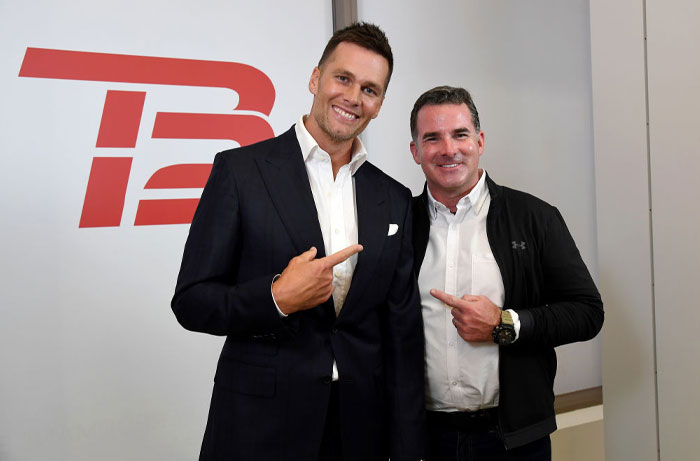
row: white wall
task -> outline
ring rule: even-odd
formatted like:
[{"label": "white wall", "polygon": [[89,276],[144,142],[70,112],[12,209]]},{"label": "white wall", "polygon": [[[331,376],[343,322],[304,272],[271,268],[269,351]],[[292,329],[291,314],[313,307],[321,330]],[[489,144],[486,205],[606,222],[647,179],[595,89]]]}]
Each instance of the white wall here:
[{"label": "white wall", "polygon": [[[0,273],[0,460],[195,459],[200,445],[221,338],[187,332],[176,323],[169,306],[188,226],[184,225],[133,226],[140,199],[197,198],[201,189],[144,190],[145,181],[160,167],[175,163],[210,163],[216,151],[237,145],[235,141],[151,138],[156,112],[240,113],[262,118],[279,135],[310,107],[311,98],[306,89],[309,75],[331,33],[331,9],[329,1],[313,0],[289,5],[273,1],[126,1],[111,6],[97,2],[0,2],[0,81],[4,93],[0,107],[1,191]],[[372,160],[418,193],[422,185],[422,173],[409,156],[408,114],[416,97],[424,90],[441,83],[466,86],[474,94],[486,133],[485,166],[496,181],[534,193],[560,208],[592,273],[597,273],[591,125],[588,2],[512,1],[436,2],[358,2],[360,18],[378,22],[387,31],[396,53],[396,69],[385,106],[365,136]],[[265,72],[275,86],[276,100],[270,115],[237,111],[238,95],[228,89],[18,77],[27,47],[245,63]],[[134,157],[120,226],[78,228],[93,157]],[[96,140],[107,90],[146,92],[137,145],[132,148],[96,148]],[[600,385],[599,341],[559,348],[560,366],[555,390],[562,392]]]},{"label": "white wall", "polygon": [[650,173],[652,198],[653,248],[654,273],[660,458],[664,460],[689,459],[696,457],[700,447],[696,422],[700,413],[700,398],[696,395],[700,376],[700,343],[697,339],[696,325],[700,324],[700,312],[697,308],[700,253],[700,184],[697,179],[700,172],[700,110],[700,61],[696,58],[700,47],[700,3],[688,0],[671,1],[647,0],[647,9]]},{"label": "white wall", "polygon": [[[218,150],[238,145],[235,141],[151,139],[156,111],[235,113],[238,95],[227,89],[64,80],[18,77],[27,47],[245,63],[261,70],[271,79],[277,93],[271,114],[254,113],[279,133],[287,129],[312,102],[305,86],[332,28],[330,2],[310,0],[302,4],[271,1],[124,1],[112,4],[84,1],[0,2],[0,82],[3,96],[0,106],[0,143],[3,161],[0,170],[0,255],[0,460],[193,460],[198,456],[222,338],[188,332],[178,325],[169,307],[187,233],[188,225],[133,226],[137,203],[144,198],[198,197],[202,189],[144,190],[145,181],[161,166],[182,163],[208,163]],[[94,156],[131,156],[133,163],[120,227],[78,228],[91,164]],[[135,148],[95,148],[106,90],[143,91],[147,94],[137,142]]]},{"label": "white wall", "polygon": [[666,460],[695,459],[700,446],[695,421],[700,410],[700,400],[697,396],[699,342],[695,340],[696,325],[700,322],[700,312],[696,309],[697,263],[700,258],[700,226],[698,198],[700,194],[697,126],[700,121],[696,105],[700,99],[700,65],[695,57],[700,43],[698,3],[682,0],[663,2],[656,0],[610,2],[591,0],[591,11],[595,137],[598,196],[609,198],[598,203],[601,288],[609,306],[603,345],[606,459]]},{"label": "white wall", "polygon": [[[390,39],[395,57],[395,70],[382,111],[364,134],[371,160],[419,194],[424,181],[421,169],[413,163],[409,149],[409,115],[414,102],[422,92],[441,84],[465,87],[473,94],[486,140],[482,164],[496,182],[537,195],[560,209],[594,278],[597,274],[595,198],[590,75],[590,38],[587,0],[559,2],[549,0],[511,1],[504,0],[432,1],[403,0],[377,2],[358,0],[358,18],[381,24]],[[601,385],[600,339],[557,348],[559,367],[554,391],[562,393]]]},{"label": "white wall", "polygon": [[594,123],[598,201],[598,232],[600,288],[606,304],[606,324],[603,330],[603,382],[607,459],[656,460],[657,439],[656,432],[655,364],[653,313],[650,214],[646,128],[646,90],[644,52],[644,5],[634,0],[613,3],[591,0],[591,27]]}]

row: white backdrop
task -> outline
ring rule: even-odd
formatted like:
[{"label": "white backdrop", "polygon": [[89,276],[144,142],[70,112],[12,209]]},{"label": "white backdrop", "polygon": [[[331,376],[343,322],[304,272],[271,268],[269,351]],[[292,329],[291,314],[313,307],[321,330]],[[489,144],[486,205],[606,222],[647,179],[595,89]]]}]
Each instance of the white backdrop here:
[{"label": "white backdrop", "polygon": [[[473,94],[485,135],[485,148],[481,163],[496,182],[534,194],[559,208],[591,273],[597,280],[597,260],[596,205],[592,123],[589,13],[588,0],[562,1],[549,0],[433,0],[429,4],[422,0],[358,0],[358,17],[381,24],[391,41],[396,61],[394,75],[380,116],[368,127],[364,139],[374,162],[418,194],[424,182],[420,168],[414,164],[408,146],[410,141],[409,114],[414,102],[421,93],[437,85],[448,84],[467,88]],[[554,388],[557,394],[601,385],[600,338],[591,341],[557,348],[559,367]]]},{"label": "white backdrop", "polygon": [[[285,130],[310,106],[307,80],[332,30],[330,1],[281,2],[125,0],[116,4],[83,1],[63,2],[43,0],[21,3],[0,0],[0,80],[1,212],[0,243],[0,460],[192,460],[199,451],[221,338],[187,332],[178,325],[169,307],[188,225],[133,225],[140,200],[197,198],[202,189],[143,189],[157,169],[174,164],[211,162],[216,151],[237,145],[233,140],[153,139],[152,134],[157,112],[244,114],[268,124],[277,135]],[[596,269],[590,90],[588,11],[586,1],[448,1],[424,3],[413,1],[358,2],[360,18],[376,22],[386,30],[395,51],[396,67],[383,110],[364,136],[372,161],[418,193],[424,180],[408,154],[408,116],[414,100],[424,90],[444,82],[472,89],[486,133],[485,165],[496,181],[532,192],[560,207],[590,269]],[[236,110],[239,96],[231,89],[132,83],[86,81],[18,76],[28,47],[99,53],[243,63],[258,69],[270,79],[276,93],[270,114]],[[119,226],[79,227],[93,158],[132,157]],[[138,133],[134,147],[95,147],[108,90],[146,93]],[[560,348],[559,393],[600,384],[599,342]]]},{"label": "white backdrop", "polygon": [[[260,70],[272,81],[276,95],[271,114],[244,112],[268,123],[277,135],[287,129],[312,102],[306,83],[332,29],[330,3],[322,0],[299,2],[255,1],[124,1],[116,3],[43,1],[0,2],[0,81],[3,88],[0,121],[2,214],[0,300],[0,461],[39,460],[196,460],[204,429],[215,367],[223,339],[189,332],[180,327],[169,308],[188,225],[133,226],[138,204],[142,199],[197,198],[202,189],[143,190],[148,179],[157,169],[171,164],[212,162],[215,152],[238,144],[229,140],[151,139],[156,112],[236,113],[238,95],[230,89],[18,77],[28,47],[117,54],[245,63]],[[93,157],[133,157],[120,226],[78,228]],[[107,90],[146,92],[137,142],[133,148],[96,148],[96,143]]]}]

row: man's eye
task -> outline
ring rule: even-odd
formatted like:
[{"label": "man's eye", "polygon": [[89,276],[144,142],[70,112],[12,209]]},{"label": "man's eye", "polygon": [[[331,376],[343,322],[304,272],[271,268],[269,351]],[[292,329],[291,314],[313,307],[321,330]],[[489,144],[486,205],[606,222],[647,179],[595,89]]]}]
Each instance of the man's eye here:
[{"label": "man's eye", "polygon": [[346,82],[348,81],[348,77],[341,75],[337,77],[338,80],[342,82]]},{"label": "man's eye", "polygon": [[368,94],[370,95],[374,95],[377,93],[371,88],[364,88],[363,91]]}]

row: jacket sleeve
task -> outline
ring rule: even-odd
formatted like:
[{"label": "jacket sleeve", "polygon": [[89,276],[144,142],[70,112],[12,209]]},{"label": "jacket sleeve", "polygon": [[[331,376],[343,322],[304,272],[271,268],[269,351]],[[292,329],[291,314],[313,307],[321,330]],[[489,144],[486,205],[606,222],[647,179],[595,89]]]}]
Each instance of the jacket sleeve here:
[{"label": "jacket sleeve", "polygon": [[394,272],[390,290],[387,297],[387,332],[385,341],[386,349],[386,393],[389,405],[390,439],[391,461],[415,461],[424,457],[425,447],[425,437],[424,344],[420,299],[413,267],[412,224],[411,199],[410,192],[406,190],[406,208],[399,260]]},{"label": "jacket sleeve", "polygon": [[283,327],[283,321],[276,310],[271,293],[271,285],[274,273],[268,274],[239,283],[237,270],[241,251],[240,211],[237,187],[224,153],[218,153],[215,159],[209,179],[205,187],[191,225],[184,252],[174,296],[171,303],[173,311],[181,325],[189,330],[218,335],[237,335],[244,336],[273,333]]},{"label": "jacket sleeve", "polygon": [[532,269],[538,271],[541,282],[539,288],[543,304],[535,307],[522,306],[514,307],[520,318],[521,325],[518,341],[514,344],[538,344],[553,347],[569,343],[591,339],[600,331],[604,318],[603,304],[600,295],[559,211],[551,205],[545,219],[544,234],[539,256],[540,267]]}]

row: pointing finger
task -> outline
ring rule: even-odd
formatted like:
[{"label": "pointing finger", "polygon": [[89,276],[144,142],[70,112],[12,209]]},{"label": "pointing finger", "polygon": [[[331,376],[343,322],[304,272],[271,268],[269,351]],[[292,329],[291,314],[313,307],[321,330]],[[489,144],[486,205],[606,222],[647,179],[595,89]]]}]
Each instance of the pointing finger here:
[{"label": "pointing finger", "polygon": [[330,267],[334,266],[344,261],[350,257],[358,253],[363,250],[362,245],[356,244],[357,245],[352,245],[345,248],[324,258],[320,258]]},{"label": "pointing finger", "polygon": [[454,296],[437,289],[431,289],[430,294],[437,299],[441,301],[447,305],[453,307],[457,307],[460,303],[460,299]]}]

